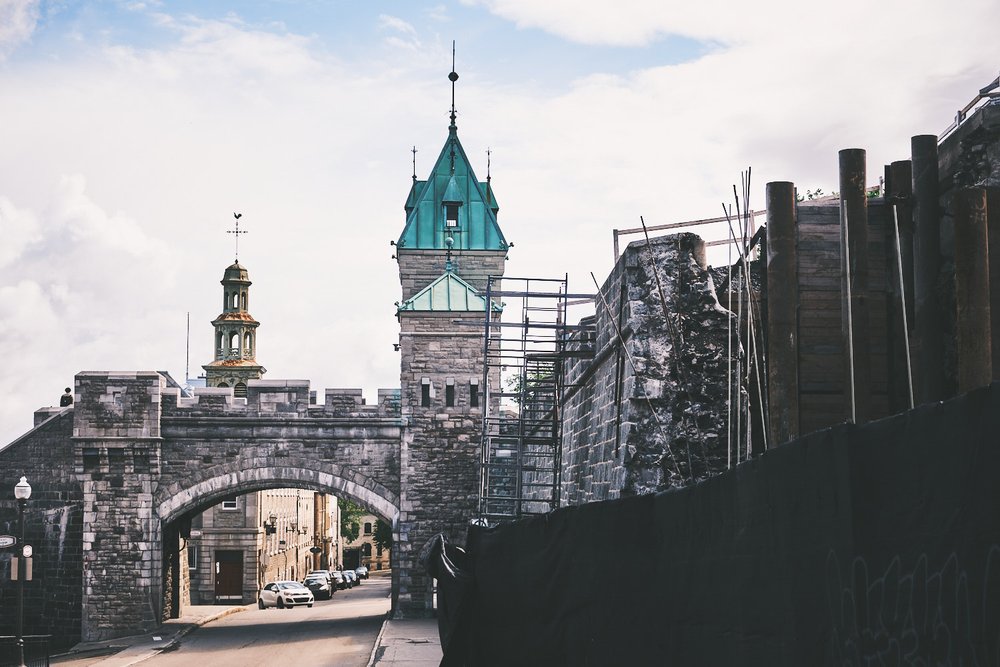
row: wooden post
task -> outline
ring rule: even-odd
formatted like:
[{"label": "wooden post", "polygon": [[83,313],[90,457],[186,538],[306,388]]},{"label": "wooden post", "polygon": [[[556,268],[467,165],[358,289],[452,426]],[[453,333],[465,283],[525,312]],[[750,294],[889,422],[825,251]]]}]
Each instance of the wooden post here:
[{"label": "wooden post", "polygon": [[940,244],[940,214],[937,136],[933,135],[918,135],[911,138],[912,174],[914,213],[914,335],[916,398],[917,404],[944,399],[944,350],[942,330],[942,313],[937,290],[937,285],[941,263]]},{"label": "wooden post", "polygon": [[841,231],[842,304],[846,373],[846,414],[849,421],[859,424],[867,423],[871,400],[870,340],[868,306],[868,214],[865,188],[866,170],[866,152],[862,149],[844,149],[839,152]]},{"label": "wooden post", "polygon": [[777,445],[790,441],[799,435],[798,330],[798,297],[796,208],[794,183],[788,182],[771,182],[766,185],[767,236],[767,290],[768,298],[767,319],[768,335],[767,378],[769,413],[769,441]]},{"label": "wooden post", "polygon": [[992,382],[992,374],[989,258],[988,254],[986,192],[981,186],[958,190],[954,198],[955,284],[956,292],[956,341],[958,362],[957,377],[959,392],[964,393]]},{"label": "wooden post", "polygon": [[[913,307],[914,290],[913,283],[913,262],[912,183],[911,162],[906,160],[893,162],[886,170],[886,201],[888,205],[886,232],[887,248],[891,250],[886,256],[891,258],[886,270],[892,290],[892,298],[888,300],[886,317],[888,337],[887,356],[889,366],[888,373],[888,391],[889,413],[893,414],[910,408],[911,366],[906,347],[914,322]],[[898,243],[895,237],[898,222]],[[900,280],[900,264],[902,268],[902,280]],[[904,331],[904,320],[909,329]]]},{"label": "wooden post", "polygon": [[987,224],[989,264],[990,305],[992,346],[991,345],[992,373],[993,382],[1000,381],[1000,187],[988,187],[987,192]]}]

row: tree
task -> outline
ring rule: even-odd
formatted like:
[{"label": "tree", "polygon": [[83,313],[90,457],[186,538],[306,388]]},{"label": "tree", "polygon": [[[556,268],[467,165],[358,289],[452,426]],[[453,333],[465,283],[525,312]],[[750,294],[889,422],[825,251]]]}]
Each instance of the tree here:
[{"label": "tree", "polygon": [[387,551],[391,549],[393,542],[391,526],[387,523],[380,519],[378,519],[374,530],[373,541],[377,546]]},{"label": "tree", "polygon": [[365,512],[364,508],[349,500],[338,498],[338,505],[340,512],[340,535],[349,542],[356,540],[360,533],[360,521]]}]

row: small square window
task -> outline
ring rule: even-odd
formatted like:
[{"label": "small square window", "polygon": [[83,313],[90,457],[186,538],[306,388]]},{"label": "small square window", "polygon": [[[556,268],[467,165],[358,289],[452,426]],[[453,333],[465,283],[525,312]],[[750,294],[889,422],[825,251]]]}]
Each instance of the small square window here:
[{"label": "small square window", "polygon": [[223,499],[221,505],[221,509],[227,511],[231,511],[238,510],[238,500],[236,496],[231,496]]}]

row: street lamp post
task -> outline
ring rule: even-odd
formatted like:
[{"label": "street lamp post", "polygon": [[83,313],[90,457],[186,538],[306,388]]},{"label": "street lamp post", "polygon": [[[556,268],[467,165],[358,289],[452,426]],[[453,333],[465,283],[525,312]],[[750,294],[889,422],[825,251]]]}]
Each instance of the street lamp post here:
[{"label": "street lamp post", "polygon": [[31,486],[23,475],[14,488],[14,494],[17,501],[19,514],[19,542],[18,547],[21,555],[19,559],[18,586],[17,636],[16,641],[18,649],[20,667],[25,667],[23,627],[23,617],[24,581],[26,577],[27,568],[26,557],[30,552],[26,553],[25,546],[25,538],[24,515],[28,500],[31,494]]}]

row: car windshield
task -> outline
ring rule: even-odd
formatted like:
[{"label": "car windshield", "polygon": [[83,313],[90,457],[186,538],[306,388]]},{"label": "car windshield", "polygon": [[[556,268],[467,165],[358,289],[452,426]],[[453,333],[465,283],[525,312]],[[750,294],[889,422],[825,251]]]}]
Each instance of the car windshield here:
[{"label": "car windshield", "polygon": [[284,582],[277,584],[278,588],[284,590],[300,588],[304,588],[305,587],[297,582]]},{"label": "car windshield", "polygon": [[326,583],[326,578],[319,576],[311,576],[306,578],[305,583]]}]

